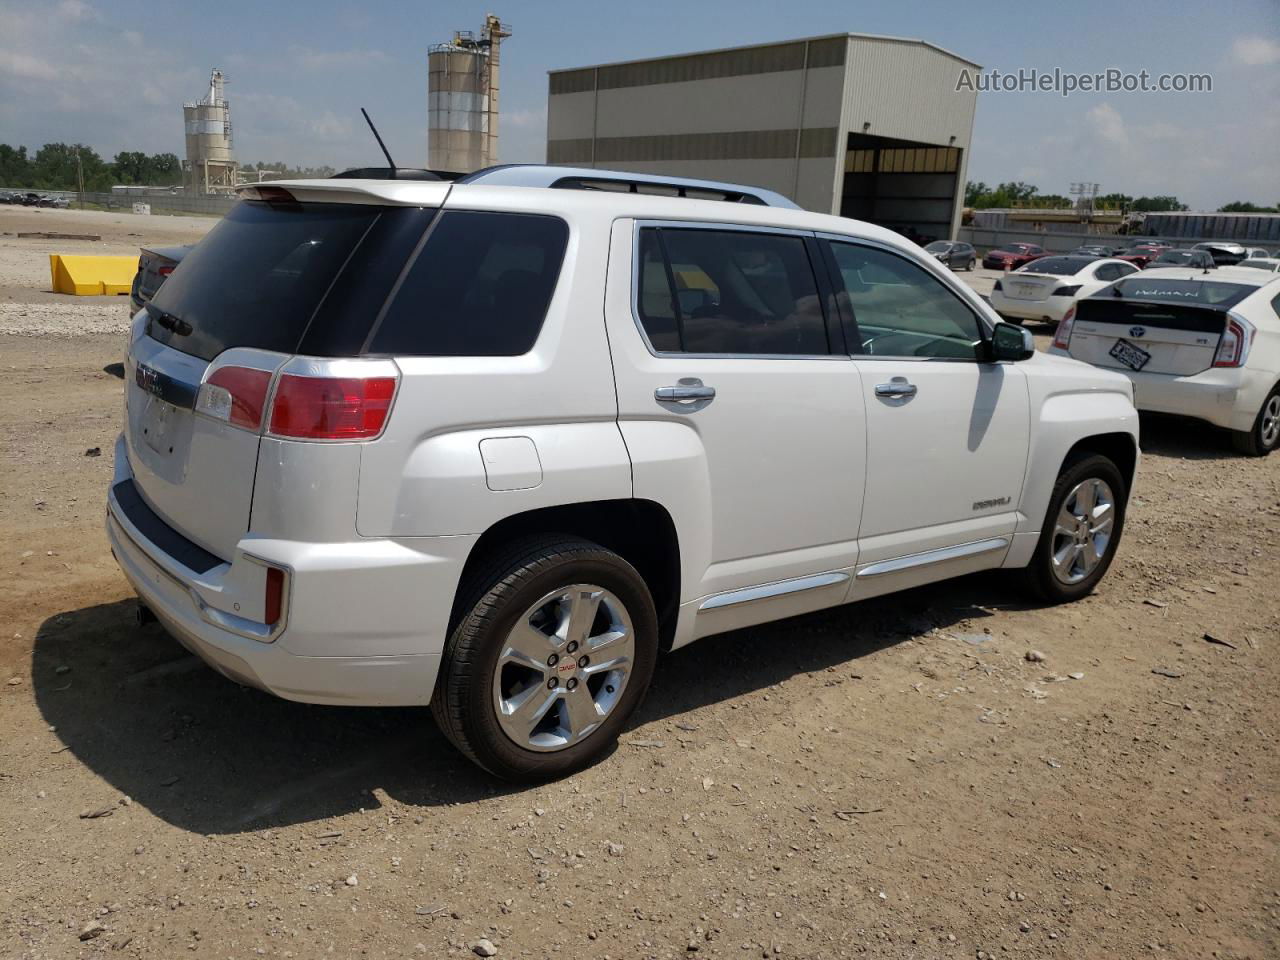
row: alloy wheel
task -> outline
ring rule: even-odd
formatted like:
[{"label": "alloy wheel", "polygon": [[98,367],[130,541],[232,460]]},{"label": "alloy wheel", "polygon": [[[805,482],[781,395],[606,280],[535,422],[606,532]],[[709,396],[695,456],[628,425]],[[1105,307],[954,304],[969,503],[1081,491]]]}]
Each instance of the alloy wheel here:
[{"label": "alloy wheel", "polygon": [[1052,568],[1055,577],[1064,584],[1071,585],[1081,582],[1093,572],[1105,557],[1111,543],[1116,511],[1114,492],[1106,482],[1097,478],[1088,478],[1073,487],[1064,500],[1055,523],[1051,553]]},{"label": "alloy wheel", "polygon": [[581,741],[599,727],[620,701],[631,671],[635,653],[635,635],[630,615],[615,593],[593,584],[575,584],[546,594],[521,614],[502,647],[492,681],[494,706],[501,729],[516,745],[532,751],[549,752],[565,749]]}]

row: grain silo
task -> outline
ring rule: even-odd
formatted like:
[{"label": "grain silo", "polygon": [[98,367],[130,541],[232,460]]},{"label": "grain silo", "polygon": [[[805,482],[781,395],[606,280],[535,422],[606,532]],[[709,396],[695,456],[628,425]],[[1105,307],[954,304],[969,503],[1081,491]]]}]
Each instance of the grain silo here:
[{"label": "grain silo", "polygon": [[235,186],[237,167],[232,148],[232,132],[229,106],[224,94],[224,79],[220,70],[214,68],[211,74],[208,93],[199,102],[183,104],[186,150],[184,168],[187,190],[197,193],[226,192]]},{"label": "grain silo", "polygon": [[479,37],[469,31],[456,32],[452,41],[430,47],[428,52],[429,168],[442,171],[469,172],[497,163],[499,68],[499,50],[502,39],[511,36],[510,29],[495,16],[488,15]]}]

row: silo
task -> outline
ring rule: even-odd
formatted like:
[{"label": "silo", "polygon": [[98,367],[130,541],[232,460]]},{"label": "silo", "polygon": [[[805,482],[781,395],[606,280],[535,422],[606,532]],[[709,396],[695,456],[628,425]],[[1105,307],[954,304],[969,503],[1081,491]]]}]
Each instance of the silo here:
[{"label": "silo", "polygon": [[470,172],[497,162],[498,52],[501,40],[511,35],[509,29],[496,17],[489,15],[479,39],[469,31],[455,33],[453,41],[430,47],[428,53],[429,168],[443,171]]},{"label": "silo", "polygon": [[187,188],[192,192],[207,193],[228,191],[235,186],[237,166],[233,153],[230,111],[224,92],[224,77],[216,67],[211,74],[209,89],[204,99],[183,106],[187,158],[185,162]]}]

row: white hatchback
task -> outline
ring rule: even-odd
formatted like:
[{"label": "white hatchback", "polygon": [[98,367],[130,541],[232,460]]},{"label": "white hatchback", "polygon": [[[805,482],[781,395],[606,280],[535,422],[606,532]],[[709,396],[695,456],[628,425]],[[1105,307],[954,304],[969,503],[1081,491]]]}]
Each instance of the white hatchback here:
[{"label": "white hatchback", "polygon": [[1266,455],[1280,445],[1280,275],[1251,267],[1236,266],[1207,271],[1196,269],[1148,269],[1080,301],[1059,326],[1051,351],[1124,373],[1134,382],[1137,409],[1195,417],[1231,431],[1236,449],[1250,455]]},{"label": "white hatchback", "polygon": [[990,296],[991,305],[1003,317],[1017,323],[1027,320],[1059,323],[1078,299],[1088,296],[1113,282],[1138,270],[1135,265],[1119,259],[1090,257],[1085,255],[1052,255],[1037,259],[997,280]]}]

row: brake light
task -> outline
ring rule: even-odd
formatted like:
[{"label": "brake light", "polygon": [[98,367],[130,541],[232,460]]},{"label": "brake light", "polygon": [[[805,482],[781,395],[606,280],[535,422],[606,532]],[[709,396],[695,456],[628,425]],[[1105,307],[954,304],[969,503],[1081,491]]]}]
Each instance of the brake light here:
[{"label": "brake light", "polygon": [[993,291],[1002,291],[1003,289],[1001,280],[997,279],[994,283],[993,287]]},{"label": "brake light", "polygon": [[273,625],[279,622],[282,612],[285,580],[284,571],[277,567],[267,566],[266,571],[264,602],[264,622],[268,625]]},{"label": "brake light", "polygon": [[166,277],[173,273],[176,265],[174,264],[167,264],[157,268],[157,274],[162,277]]},{"label": "brake light", "polygon": [[1233,314],[1228,314],[1226,325],[1213,361],[1213,367],[1235,368],[1242,367],[1247,357],[1253,328],[1246,320]]},{"label": "brake light", "polygon": [[396,386],[395,377],[341,378],[324,378],[282,374],[279,380],[272,406],[269,430],[273,435],[296,439],[351,440],[372,438],[381,433],[390,409]]},{"label": "brake light", "polygon": [[1051,295],[1054,296],[1074,296],[1080,289],[1080,285],[1072,285],[1068,286],[1062,286],[1055,289]]},{"label": "brake light", "polygon": [[1068,349],[1071,336],[1072,327],[1076,310],[1073,304],[1067,311],[1060,322],[1056,331],[1053,346],[1064,350]]},{"label": "brake light", "polygon": [[248,430],[257,431],[261,428],[272,373],[268,371],[236,366],[225,366],[218,369],[201,385],[197,399],[197,411],[214,418]]},{"label": "brake light", "polygon": [[288,190],[282,187],[266,186],[246,186],[240,189],[240,194],[244,199],[265,201],[271,203],[283,203],[292,204],[297,202],[293,194]]}]

